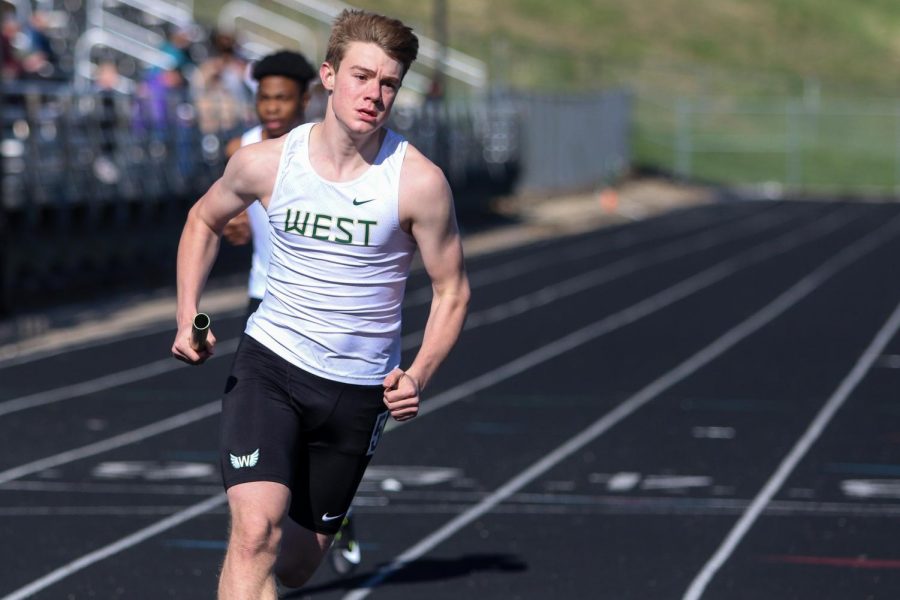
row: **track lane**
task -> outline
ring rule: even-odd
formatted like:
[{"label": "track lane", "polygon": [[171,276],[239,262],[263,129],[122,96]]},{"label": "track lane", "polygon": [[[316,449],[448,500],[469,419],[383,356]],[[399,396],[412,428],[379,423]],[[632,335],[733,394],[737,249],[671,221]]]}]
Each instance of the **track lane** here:
[{"label": "track lane", "polygon": [[[506,319],[517,314],[557,300],[562,297],[656,266],[662,261],[668,264],[671,258],[669,253],[676,256],[703,251],[720,243],[723,237],[706,234],[696,239],[665,245],[661,249],[645,253],[646,258],[627,259],[594,271],[593,280],[580,277],[575,280],[576,285],[563,284],[530,294],[537,299],[530,302],[526,296],[521,296],[507,309],[504,304],[495,305],[483,312],[475,309],[471,312],[467,330],[494,321]],[[118,381],[138,380],[144,377],[152,377],[157,371],[156,366],[160,364],[164,371],[171,369],[177,373],[181,364],[160,359],[147,367],[140,367],[121,374],[113,374],[79,386],[92,391],[103,392],[94,394],[97,398],[90,398],[79,401],[93,421],[105,422],[110,420],[102,416],[102,407],[109,405],[114,398],[120,397],[121,393],[103,391],[117,386]],[[10,413],[75,397],[67,392],[70,388],[58,389],[0,403],[0,411]],[[16,432],[26,431],[30,423],[35,429],[35,438],[46,422],[46,412],[42,412],[29,416],[19,416],[12,420],[0,421],[0,435],[5,424],[14,428]],[[741,227],[735,233],[748,237],[763,235],[755,229],[774,223],[777,227],[784,224],[768,219],[753,223],[751,227]],[[230,348],[234,348],[234,340],[223,340],[220,344],[219,358],[211,363],[222,369],[222,358],[227,358]],[[420,332],[404,336],[404,350],[417,346],[421,338]],[[177,398],[186,396],[184,389],[172,389],[171,397]],[[54,422],[61,422],[65,419],[55,411],[49,412]],[[729,239],[727,229],[725,239]]]},{"label": "track lane", "polygon": [[[435,545],[444,540],[443,536],[453,535],[456,531],[456,527],[464,527],[467,523],[476,518],[481,514],[476,506],[468,512],[468,522],[464,517],[458,525],[455,525],[451,522],[433,536],[422,540],[419,545],[411,548],[397,558],[392,566],[388,566],[386,571],[380,575],[369,581],[366,585],[376,585],[380,580],[384,573],[391,573],[393,569],[401,569],[408,561],[417,559],[425,552],[429,550]],[[811,286],[811,284],[805,284],[804,280],[799,285],[791,288],[794,292],[795,296],[795,301],[802,299],[810,290],[804,289]],[[420,589],[415,593],[424,594],[430,597],[437,597],[435,591],[430,589],[424,591]],[[355,599],[365,597],[365,589],[360,593],[348,594],[347,599],[351,598]],[[837,263],[834,269],[842,268],[847,265],[840,265],[840,260],[836,261],[831,260],[824,264]],[[859,258],[859,254],[853,259],[854,263]],[[896,235],[896,231],[892,231],[891,235]],[[651,590],[645,590],[645,593],[651,593]],[[829,277],[832,275],[823,275],[823,277]],[[494,455],[493,453],[487,452],[488,455]],[[867,245],[863,241],[862,246]],[[639,576],[634,580],[640,580]],[[396,593],[397,589],[392,591]],[[614,595],[611,597],[620,597]],[[633,593],[634,588],[631,588]]]},{"label": "track lane", "polygon": [[[467,561],[460,561],[456,563],[451,562],[447,563],[435,563],[438,564],[442,564],[447,568],[453,571],[454,568],[461,568],[464,573],[466,564],[471,564],[473,569],[477,572],[479,569],[484,568],[484,574],[489,577],[491,570],[485,566],[492,564],[503,566],[501,565],[505,564],[501,561],[486,560],[482,562],[478,560]],[[515,573],[516,569],[511,569],[509,573]],[[431,436],[433,440],[435,434],[432,431]],[[475,432],[470,432],[470,435],[475,435]],[[514,328],[503,328],[506,329],[515,329]],[[425,438],[430,437],[426,435]],[[375,539],[374,537],[368,539]]]}]

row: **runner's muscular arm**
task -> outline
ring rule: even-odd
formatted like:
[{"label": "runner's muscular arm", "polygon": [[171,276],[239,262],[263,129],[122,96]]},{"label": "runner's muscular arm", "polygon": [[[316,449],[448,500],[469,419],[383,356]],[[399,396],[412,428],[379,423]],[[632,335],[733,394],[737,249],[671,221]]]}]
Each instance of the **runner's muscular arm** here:
[{"label": "runner's muscular arm", "polygon": [[263,198],[267,204],[275,179],[283,140],[273,140],[271,144],[267,143],[256,145],[239,150],[228,163],[224,173],[196,203],[189,212],[179,243],[177,258],[177,284],[178,296],[176,314],[178,329],[172,348],[174,357],[192,364],[201,364],[212,354],[215,338],[210,331],[208,349],[199,353],[190,347],[190,328],[193,317],[198,311],[199,301],[209,273],[217,255],[222,230],[229,219],[243,210],[257,198]]},{"label": "runner's muscular arm", "polygon": [[[244,245],[250,242],[252,236],[247,211],[245,210],[229,220],[223,230],[223,237],[230,243],[237,246]],[[226,146],[225,155],[228,160],[241,148],[241,138],[237,137],[230,140]]]},{"label": "runner's muscular arm", "polygon": [[427,273],[431,281],[434,294],[421,346],[413,362],[405,372],[396,368],[385,380],[385,400],[395,419],[402,420],[414,417],[418,411],[419,394],[427,385],[456,342],[462,329],[470,295],[469,285],[465,270],[460,236],[456,221],[451,190],[442,172],[413,148],[409,148],[407,162],[403,167],[408,178],[400,184],[401,223],[407,224],[417,244]]}]

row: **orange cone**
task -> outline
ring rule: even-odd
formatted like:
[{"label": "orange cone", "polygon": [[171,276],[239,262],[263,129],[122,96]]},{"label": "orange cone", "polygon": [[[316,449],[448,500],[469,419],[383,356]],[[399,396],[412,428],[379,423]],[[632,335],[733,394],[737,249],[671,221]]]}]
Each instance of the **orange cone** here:
[{"label": "orange cone", "polygon": [[615,212],[618,208],[618,194],[614,188],[604,188],[600,193],[599,198],[601,209],[605,212]]}]

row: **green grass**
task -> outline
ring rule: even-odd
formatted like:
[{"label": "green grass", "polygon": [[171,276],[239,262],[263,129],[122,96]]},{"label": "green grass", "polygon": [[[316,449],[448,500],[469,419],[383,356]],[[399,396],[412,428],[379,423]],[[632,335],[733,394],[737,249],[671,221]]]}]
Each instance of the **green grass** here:
[{"label": "green grass", "polygon": [[785,99],[772,101],[699,103],[638,102],[635,152],[644,165],[678,172],[688,177],[715,182],[742,183],[781,182],[796,188],[831,189],[838,191],[869,190],[894,190],[900,186],[900,104],[886,101],[822,101],[808,104]]}]

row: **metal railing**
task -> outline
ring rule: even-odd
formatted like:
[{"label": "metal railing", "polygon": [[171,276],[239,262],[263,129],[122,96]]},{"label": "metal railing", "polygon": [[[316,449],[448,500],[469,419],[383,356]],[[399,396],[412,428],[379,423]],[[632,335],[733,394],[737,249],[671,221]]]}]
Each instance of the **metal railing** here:
[{"label": "metal railing", "polygon": [[[216,111],[215,104],[201,109],[184,95],[152,98],[109,91],[77,91],[69,87],[34,83],[6,86],[2,117],[3,174],[0,228],[5,227],[0,246],[0,312],[32,301],[49,290],[98,289],[113,283],[139,282],[144,285],[170,282],[179,232],[188,208],[221,174],[225,165],[224,146],[251,123],[237,122],[227,131],[200,131],[198,110]],[[507,94],[455,103],[426,103],[420,106],[395,106],[390,125],[443,168],[454,190],[458,212],[466,219],[485,214],[490,198],[520,190],[549,192],[598,185],[628,167],[629,95],[612,93],[573,98]]]},{"label": "metal railing", "polygon": [[521,141],[521,177],[517,185],[518,190],[524,192],[547,192],[590,189],[608,183],[622,175],[631,165],[631,134],[633,98],[629,92],[619,90],[577,95],[542,95],[530,94],[517,96],[516,103],[522,114]]},{"label": "metal railing", "polygon": [[[172,61],[161,49],[165,38],[163,25],[170,27],[184,27],[193,23],[192,3],[163,0],[117,0],[110,2],[103,0],[87,0],[84,31],[75,42],[73,50],[74,74],[74,84],[82,89],[88,89],[94,75],[95,49],[100,48],[107,54],[113,50],[120,58],[127,57],[143,67],[170,68]],[[131,91],[135,86],[137,81],[120,73],[122,91]],[[142,21],[146,17],[158,22],[160,27],[155,28],[147,27]]]},{"label": "metal railing", "polygon": [[5,92],[3,149],[6,165],[3,206],[8,209],[31,211],[35,205],[51,204],[66,206],[112,201],[148,201],[183,194],[194,195],[210,183],[223,166],[223,140],[240,129],[203,135],[197,127],[197,110],[186,95],[169,95],[164,98],[152,98],[101,90],[75,91],[71,87],[21,84],[7,86]]},{"label": "metal railing", "polygon": [[[315,33],[305,25],[291,20],[245,0],[232,0],[224,5],[220,11],[217,19],[218,27],[225,31],[240,31],[245,52],[249,47],[250,59],[257,59],[268,53],[282,48],[295,46],[314,63],[324,52],[320,54]],[[278,43],[276,37],[291,41],[291,43]],[[260,34],[255,33],[260,29]]]},{"label": "metal railing", "polygon": [[[476,58],[450,48],[443,49],[435,40],[417,33],[419,40],[419,56],[413,69],[423,66],[433,69],[442,68],[448,76],[477,89],[483,88],[488,84],[487,68],[484,62]],[[301,13],[320,22],[323,26],[330,27],[334,19],[345,9],[351,9],[355,7],[336,0],[325,2],[318,0],[273,0],[278,4]]]},{"label": "metal railing", "polygon": [[[46,203],[70,206],[106,199],[150,201],[175,195],[202,193],[224,166],[224,142],[252,124],[233,119],[228,131],[200,131],[198,110],[217,111],[215,103],[199,107],[185,92],[153,97],[98,90],[79,91],[67,86],[25,83],[7,85],[2,124],[5,162],[3,208],[21,210]],[[461,187],[490,180],[491,186],[530,191],[550,191],[594,187],[622,173],[630,164],[631,95],[617,91],[577,96],[543,95],[516,93],[490,95],[478,100],[427,103],[417,106],[395,106],[391,125],[442,167],[453,184]],[[209,122],[222,122],[213,115],[207,115]]]},{"label": "metal railing", "polygon": [[[123,35],[113,30],[98,28],[90,28],[79,37],[74,50],[75,64],[75,85],[82,90],[88,90],[94,78],[92,52],[97,47],[115,51],[138,60],[141,64],[168,70],[174,66],[174,59],[168,54],[159,49],[159,45],[150,45],[132,36]],[[137,84],[133,79],[120,75],[120,91],[127,92],[133,90]]]}]

